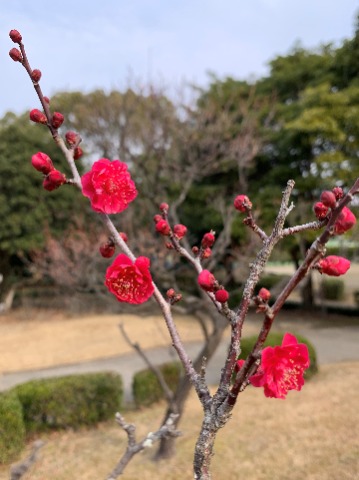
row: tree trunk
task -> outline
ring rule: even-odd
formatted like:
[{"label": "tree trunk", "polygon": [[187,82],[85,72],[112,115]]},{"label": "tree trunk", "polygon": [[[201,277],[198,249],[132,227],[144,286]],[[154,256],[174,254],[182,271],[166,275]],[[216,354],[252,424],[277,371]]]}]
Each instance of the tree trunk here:
[{"label": "tree trunk", "polygon": [[[224,331],[228,324],[221,316],[217,321],[217,328],[211,333],[199,354],[193,364],[194,368],[199,371],[201,367],[203,358],[205,357],[207,362],[212,358],[222,338]],[[176,420],[175,428],[177,426],[183,413],[185,404],[192,386],[187,377],[188,376],[183,376],[180,381],[173,399],[167,410],[164,418],[162,424],[164,424],[168,418],[170,414],[175,413],[179,414]],[[171,437],[167,438],[162,438],[155,456],[155,460],[159,460],[172,457],[175,453],[175,438]]]}]

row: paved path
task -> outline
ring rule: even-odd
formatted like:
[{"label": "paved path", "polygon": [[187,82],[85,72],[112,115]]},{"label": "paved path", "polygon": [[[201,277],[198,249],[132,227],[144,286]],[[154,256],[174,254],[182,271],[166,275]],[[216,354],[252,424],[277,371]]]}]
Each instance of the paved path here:
[{"label": "paved path", "polygon": [[[277,321],[276,330],[285,331],[293,331],[303,335],[311,341],[316,349],[318,357],[318,363],[320,364],[359,360],[359,323],[357,318],[339,325],[337,323],[311,322],[305,319],[299,323],[297,318],[294,327],[291,315],[288,311],[283,320]],[[131,384],[134,373],[147,367],[144,362],[136,353],[129,354],[70,365],[66,365],[50,368],[11,373],[0,374],[0,390],[5,390],[35,378],[44,378],[81,373],[112,371],[120,373],[124,383],[125,401],[131,400]],[[220,344],[214,356],[209,363],[207,370],[207,378],[209,385],[218,383],[221,368],[223,364],[229,340],[225,339]],[[157,348],[146,351],[150,359],[155,365],[177,359],[173,347],[167,348]],[[201,343],[192,343],[186,345],[189,354],[193,359],[200,350]]]}]

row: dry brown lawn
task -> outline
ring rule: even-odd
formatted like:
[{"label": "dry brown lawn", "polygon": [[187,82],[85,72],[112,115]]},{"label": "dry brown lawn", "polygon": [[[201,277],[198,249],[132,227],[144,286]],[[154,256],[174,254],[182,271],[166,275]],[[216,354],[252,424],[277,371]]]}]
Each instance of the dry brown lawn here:
[{"label": "dry brown lawn", "polygon": [[[213,461],[213,480],[355,480],[359,479],[359,429],[357,396],[359,388],[359,362],[323,366],[317,376],[305,385],[301,392],[290,392],[286,400],[266,399],[260,389],[249,388],[243,393],[231,420],[218,436]],[[30,472],[24,476],[23,480],[103,480],[115,464],[125,446],[125,434],[111,421],[95,429],[51,434],[45,437],[47,443],[41,452],[40,459]],[[146,451],[135,458],[121,478],[125,480],[184,480],[193,478],[191,468],[194,443],[200,425],[201,407],[193,394],[189,400],[185,418],[180,425],[183,435],[178,441],[178,455],[169,461],[156,464],[151,461],[154,449]],[[126,420],[136,422],[142,435],[157,427],[163,415],[165,404],[158,404],[151,408],[125,414]],[[0,467],[0,479],[8,479],[8,467]]]},{"label": "dry brown lawn", "polygon": [[[161,316],[151,316],[141,317],[129,314],[123,315],[91,315],[79,317],[67,317],[59,312],[46,311],[20,312],[15,312],[8,315],[0,316],[0,373],[34,369],[74,363],[124,354],[132,351],[130,346],[125,342],[118,328],[120,321],[124,324],[127,333],[134,342],[139,342],[144,349],[168,345],[170,340]],[[190,317],[177,315],[176,320],[179,330],[184,342],[194,341],[203,339],[199,324]]]}]

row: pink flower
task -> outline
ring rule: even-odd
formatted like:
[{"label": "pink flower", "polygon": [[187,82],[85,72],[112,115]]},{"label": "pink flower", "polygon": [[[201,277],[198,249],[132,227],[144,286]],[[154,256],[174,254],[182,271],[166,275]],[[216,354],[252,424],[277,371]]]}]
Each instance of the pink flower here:
[{"label": "pink flower", "polygon": [[198,277],[198,283],[203,290],[213,292],[214,290],[215,285],[216,281],[214,275],[208,270],[202,270]]},{"label": "pink flower", "polygon": [[106,277],[105,284],[110,292],[115,295],[118,301],[133,304],[141,304],[147,301],[152,295],[154,291],[154,287],[152,283],[152,278],[149,270],[150,264],[150,260],[146,257],[140,256],[134,262],[124,254],[119,254],[106,272]]},{"label": "pink flower", "polygon": [[344,207],[340,213],[334,225],[334,233],[338,235],[343,234],[354,226],[356,222],[356,218],[352,211],[348,208]]},{"label": "pink flower", "polygon": [[289,333],[286,333],[283,338],[281,346],[269,347],[265,347],[262,352],[261,364],[258,369],[257,373],[250,377],[251,384],[256,387],[264,387],[264,393],[266,397],[285,399],[288,390],[300,390],[304,384],[304,372],[310,365],[308,350],[307,345],[298,343],[296,337]]},{"label": "pink flower", "polygon": [[339,276],[345,274],[349,269],[351,264],[349,260],[343,257],[333,255],[324,258],[319,261],[318,265],[320,273],[323,273],[330,276]]},{"label": "pink flower", "polygon": [[91,171],[82,176],[82,194],[90,199],[93,211],[109,214],[114,214],[119,213],[126,209],[131,201],[135,199],[137,195],[137,191],[134,183],[127,169],[127,165],[119,160],[110,161],[104,157],[93,164]]}]

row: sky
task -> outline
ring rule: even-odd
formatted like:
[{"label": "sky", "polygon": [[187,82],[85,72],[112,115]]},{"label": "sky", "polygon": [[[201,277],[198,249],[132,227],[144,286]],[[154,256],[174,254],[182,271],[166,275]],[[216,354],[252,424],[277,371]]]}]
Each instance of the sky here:
[{"label": "sky", "polygon": [[43,75],[41,82],[44,93],[49,97],[58,91],[71,90],[91,91],[97,88],[106,90],[123,89],[131,78],[144,84],[150,82],[177,88],[186,81],[205,86],[209,80],[208,71],[213,73],[219,78],[254,79],[268,74],[268,62],[278,55],[285,55],[299,41],[304,48],[314,48],[324,43],[332,42],[336,45],[353,36],[355,17],[359,10],[359,0],[153,0],[104,0],[92,2],[88,0],[63,0],[56,2],[41,0],[0,0],[1,11],[0,18],[0,117],[10,110],[19,113],[31,108],[39,107],[32,85],[21,65],[12,61],[7,52],[15,46],[7,35],[12,28],[21,32],[31,66],[40,69]]}]

